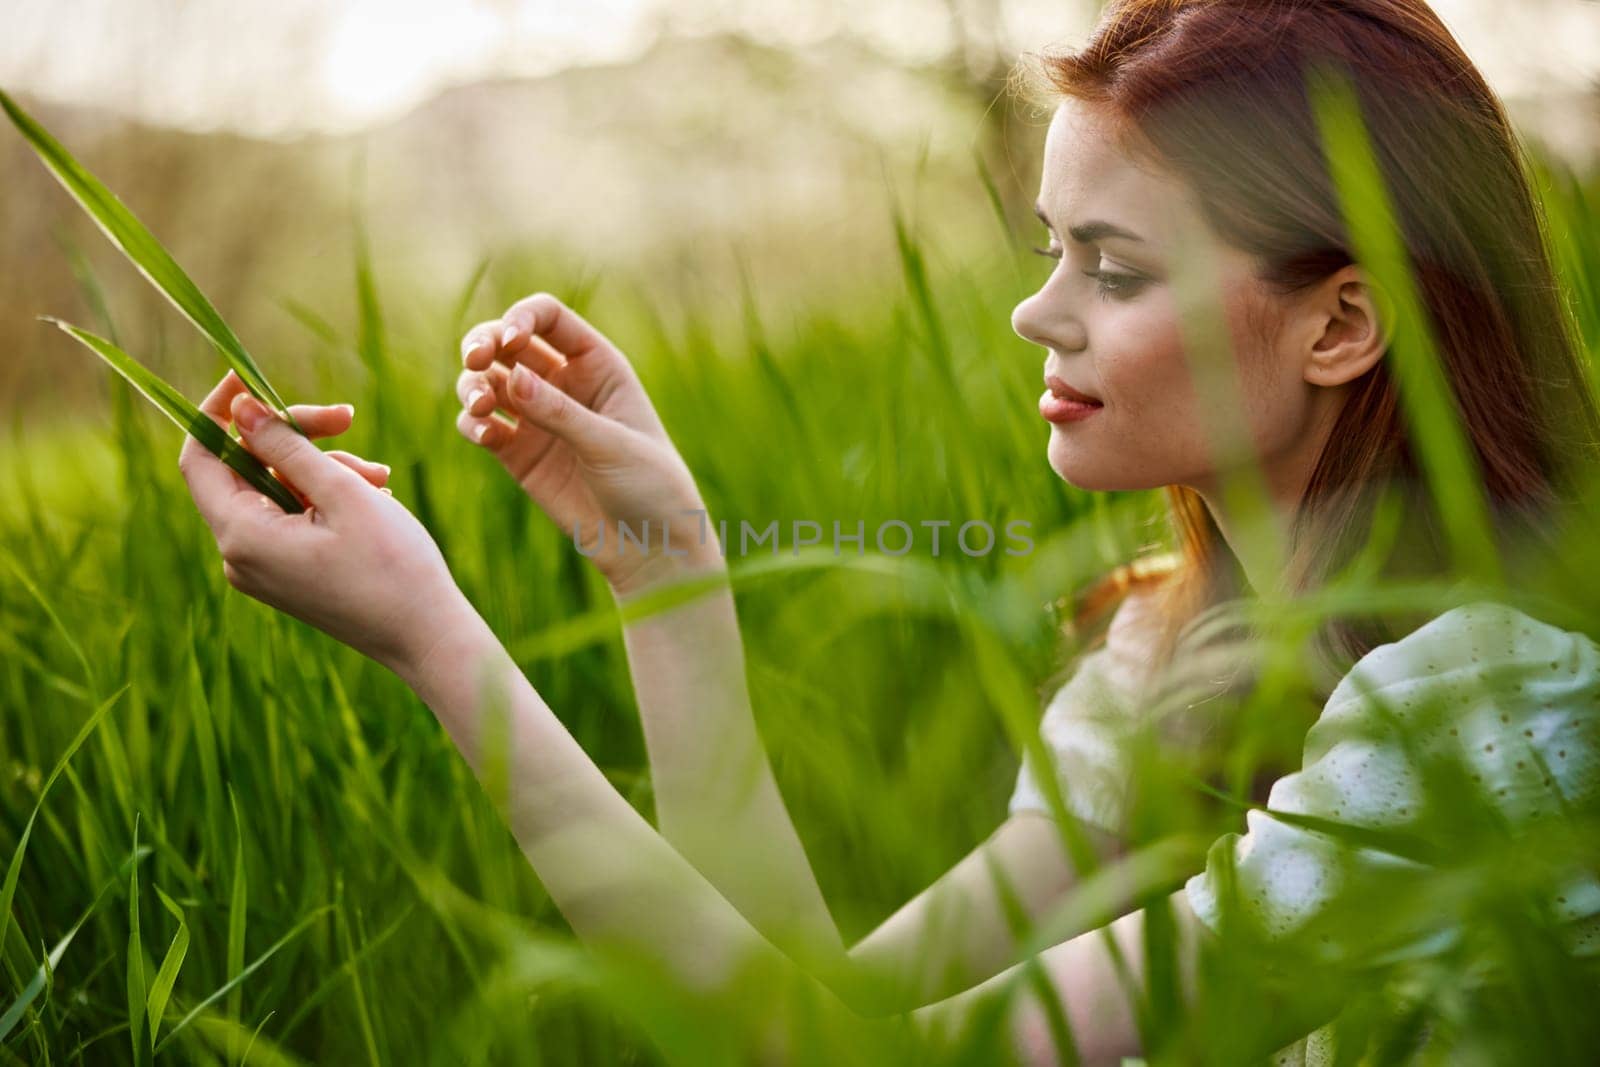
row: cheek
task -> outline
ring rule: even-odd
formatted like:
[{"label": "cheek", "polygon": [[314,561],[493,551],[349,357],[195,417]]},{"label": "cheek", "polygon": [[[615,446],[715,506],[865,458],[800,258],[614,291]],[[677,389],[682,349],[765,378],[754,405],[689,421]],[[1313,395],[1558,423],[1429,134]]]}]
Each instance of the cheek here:
[{"label": "cheek", "polygon": [[1094,375],[1106,404],[1104,411],[1083,422],[1052,427],[1048,455],[1052,467],[1065,480],[1083,489],[1104,490],[1155,488],[1195,476],[1204,457],[1204,428],[1184,352],[1182,333],[1173,315],[1153,302],[1143,308],[1128,307],[1124,314],[1104,316],[1091,330]]},{"label": "cheek", "polygon": [[1107,344],[1098,347],[1096,367],[1109,409],[1124,430],[1143,434],[1160,433],[1162,427],[1176,428],[1191,422],[1197,403],[1184,346],[1183,334],[1170,306],[1152,300],[1140,313],[1120,316],[1121,321],[1106,323]]}]

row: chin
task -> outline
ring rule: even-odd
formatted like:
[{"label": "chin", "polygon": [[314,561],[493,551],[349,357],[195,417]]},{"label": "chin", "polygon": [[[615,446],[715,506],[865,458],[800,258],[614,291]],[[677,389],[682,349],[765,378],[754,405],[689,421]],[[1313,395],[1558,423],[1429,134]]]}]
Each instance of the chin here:
[{"label": "chin", "polygon": [[1104,491],[1121,487],[1113,484],[1107,484],[1104,471],[1095,463],[1086,461],[1091,459],[1079,445],[1065,441],[1060,433],[1052,429],[1047,454],[1049,465],[1061,479],[1078,489],[1089,491]]},{"label": "chin", "polygon": [[1093,455],[1094,450],[1085,448],[1077,442],[1069,440],[1060,432],[1052,428],[1047,454],[1050,467],[1064,481],[1080,490],[1100,492],[1144,489],[1156,487],[1167,483],[1135,477],[1135,472],[1096,462],[1100,457]]}]

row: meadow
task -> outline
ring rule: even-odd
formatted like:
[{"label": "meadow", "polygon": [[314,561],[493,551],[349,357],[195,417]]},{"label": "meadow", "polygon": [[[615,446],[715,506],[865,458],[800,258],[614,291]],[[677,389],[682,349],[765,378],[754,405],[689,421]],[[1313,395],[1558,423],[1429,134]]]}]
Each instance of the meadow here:
[{"label": "meadow", "polygon": [[[127,1062],[396,1064],[742,1062],[738,1025],[767,1006],[757,997],[694,1005],[620,961],[597,961],[573,938],[480,787],[425,708],[387,671],[233,591],[176,471],[179,434],[108,374],[109,420],[17,423],[0,466],[0,895],[0,1061],[19,1064]],[[943,872],[997,826],[1044,693],[1075,649],[1055,601],[1165,536],[1157,494],[1081,494],[1046,466],[1037,350],[1011,333],[1009,311],[1046,273],[1027,247],[1035,233],[999,211],[989,241],[951,246],[899,209],[881,227],[900,269],[855,301],[799,310],[765,304],[759,275],[696,306],[660,305],[645,285],[567,272],[530,254],[420,292],[387,293],[384,266],[355,250],[347,290],[298,310],[318,387],[291,402],[353,402],[356,425],[339,446],[393,465],[393,489],[436,536],[459,582],[578,740],[641,811],[652,810],[644,750],[611,596],[572,544],[454,429],[458,336],[527,293],[547,288],[582,309],[631,356],[717,518],[866,523],[867,550],[762,553],[732,561],[756,713],[781,786],[836,919],[853,941]],[[1551,918],[1529,903],[1536,874],[1570,856],[1600,856],[1600,825],[1582,812],[1558,834],[1477,841],[1385,903],[1386,920],[1470,913],[1478,933],[1441,960],[1391,961],[1316,981],[1220,955],[1205,997],[1186,1002],[1167,980],[1139,1003],[1154,1061],[1223,1062],[1252,1029],[1328,995],[1349,995],[1369,1063],[1392,1062],[1424,1020],[1478,1048],[1484,1062],[1577,1062],[1600,1042],[1592,1005],[1600,971],[1559,951]],[[1152,900],[1180,885],[1219,834],[1239,828],[1254,771],[1294,761],[1307,720],[1289,715],[1297,680],[1276,676],[1237,711],[1242,754],[1196,774],[1159,777],[1125,870]],[[1540,170],[1558,257],[1588,352],[1600,351],[1600,183],[1551,166]],[[1518,570],[1516,592],[1552,622],[1600,635],[1600,550],[1580,525],[1560,550]],[[873,552],[870,531],[888,520],[1028,521],[1034,550],[1021,556]],[[1316,610],[1401,605],[1425,592],[1372,585],[1357,568]],[[855,1032],[814,1021],[804,1035],[813,1062],[875,1062]],[[924,1062],[1000,1063],[1000,1037],[982,1027],[950,1044],[913,1050]],[[84,276],[80,321],[114,337],[102,289],[139,284],[127,273]],[[216,354],[187,339],[158,357],[220,377]],[[1145,954],[1159,976],[1172,944],[1158,921]],[[1080,918],[1101,905],[1090,892],[1071,903]],[[1482,987],[1485,968],[1511,979]],[[972,197],[993,193],[975,172]]]}]

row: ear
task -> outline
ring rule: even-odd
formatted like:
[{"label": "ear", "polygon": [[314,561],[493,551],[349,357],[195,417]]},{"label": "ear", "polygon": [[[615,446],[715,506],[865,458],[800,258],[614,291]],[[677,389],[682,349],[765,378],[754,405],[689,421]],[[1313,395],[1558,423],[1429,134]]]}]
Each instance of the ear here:
[{"label": "ear", "polygon": [[1340,385],[1360,377],[1382,358],[1393,337],[1388,310],[1390,304],[1372,284],[1358,265],[1350,264],[1317,283],[1307,294],[1302,310],[1305,344],[1300,354],[1303,360],[1303,377],[1310,384],[1327,387]]}]

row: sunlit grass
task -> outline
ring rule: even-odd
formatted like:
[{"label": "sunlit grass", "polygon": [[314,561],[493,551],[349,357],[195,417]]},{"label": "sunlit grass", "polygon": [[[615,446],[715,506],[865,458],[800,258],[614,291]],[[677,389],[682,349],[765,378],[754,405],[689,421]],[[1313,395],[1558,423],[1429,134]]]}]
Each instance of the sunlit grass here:
[{"label": "sunlit grass", "polygon": [[[176,434],[141,410],[121,406],[111,426],[77,426],[20,443],[0,524],[0,993],[0,1061],[15,1062],[500,1063],[733,1062],[739,1034],[773,1004],[753,997],[695,1005],[634,962],[594,956],[573,940],[485,795],[425,710],[391,674],[232,591],[176,474]],[[758,277],[723,308],[666,309],[630,292],[628,313],[599,323],[630,352],[717,517],[867,523],[867,555],[764,555],[733,561],[756,709],[784,793],[845,936],[857,938],[964,855],[999,822],[1022,746],[1035,745],[1041,686],[1064,653],[1046,604],[1159,536],[1153,493],[1093,498],[1064,487],[1048,468],[1036,414],[1040,355],[1012,334],[1006,316],[1041,266],[1007,248],[945,250],[898,214],[883,227],[905,265],[868,310],[790,321],[762,309]],[[439,537],[456,577],[581,743],[628,798],[649,812],[650,788],[612,601],[598,576],[493,463],[454,433],[455,332],[548,282],[513,268],[440,283],[440,321],[415,336],[385,316],[381,271],[358,249],[349,290],[297,316],[329,344],[333,395],[296,399],[354,402],[359,416],[346,448],[395,464],[395,491]],[[1350,1030],[1384,1063],[1422,1023],[1482,1047],[1491,1062],[1562,1062],[1595,1045],[1596,966],[1563,953],[1533,901],[1540,876],[1565,858],[1600,855],[1594,813],[1575,812],[1565,825],[1515,841],[1467,835],[1450,863],[1391,892],[1373,934],[1414,932],[1447,913],[1473,916],[1475,933],[1440,962],[1342,972],[1271,971],[1240,942],[1210,958],[1205,996],[1187,1005],[1160,983],[1140,1008],[1153,1059],[1186,1052],[1225,1063],[1260,1030],[1340,995],[1356,1005]],[[1128,870],[1153,900],[1180,885],[1218,835],[1241,828],[1246,785],[1258,771],[1292,769],[1310,716],[1291,677],[1267,676],[1260,694],[1236,707],[1230,756],[1150,765]],[[877,557],[869,531],[892,519],[1029,520],[1036,549],[1028,555]],[[1558,556],[1519,572],[1518,599],[1562,627],[1600,631],[1600,553],[1576,535]],[[1324,613],[1417,608],[1446,591],[1375,583],[1360,566],[1316,599],[1276,607],[1267,631],[1286,643]],[[1577,294],[1594,294],[1600,271],[1589,186],[1555,175],[1547,193],[1565,279]],[[813,1062],[874,1062],[854,1032],[800,1024]],[[948,1062],[997,1063],[1001,1036],[978,1028],[941,1054]],[[1092,892],[1072,897],[1035,938],[1078,926],[1105,902]],[[1154,921],[1145,954],[1158,974],[1172,954],[1172,932]],[[1578,303],[1584,338],[1600,339],[1600,305]],[[562,295],[582,306],[607,282],[591,280]],[[1505,978],[1482,993],[1470,978],[1484,968]],[[353,336],[327,326],[353,306]]]}]

